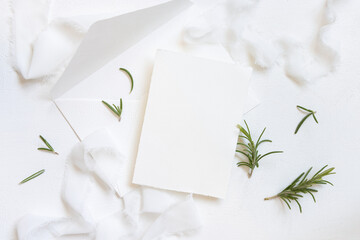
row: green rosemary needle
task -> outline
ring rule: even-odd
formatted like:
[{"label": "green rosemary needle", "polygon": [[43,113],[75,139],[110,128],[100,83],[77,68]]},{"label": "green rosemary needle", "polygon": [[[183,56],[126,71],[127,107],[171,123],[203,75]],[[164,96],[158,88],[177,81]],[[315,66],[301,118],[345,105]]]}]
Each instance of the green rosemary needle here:
[{"label": "green rosemary needle", "polygon": [[37,172],[22,180],[19,184],[20,185],[29,181],[39,176],[45,172],[45,170],[43,169]]},{"label": "green rosemary needle", "polygon": [[300,110],[304,110],[303,111],[307,112],[307,115],[301,120],[297,126],[294,134],[296,134],[302,125],[308,117],[313,116],[314,119],[317,124],[318,122],[318,120],[317,120],[315,115],[316,111],[311,110],[298,105],[297,104],[297,108]]},{"label": "green rosemary needle", "polygon": [[335,169],[333,168],[324,169],[328,166],[326,165],[317,172],[309,179],[307,179],[308,175],[312,169],[312,167],[305,173],[300,174],[294,181],[283,190],[279,193],[271,197],[266,198],[263,200],[268,200],[276,198],[280,198],[281,200],[285,202],[289,209],[291,209],[290,203],[293,199],[297,204],[301,213],[302,213],[302,209],[301,205],[298,200],[298,199],[303,197],[303,194],[309,193],[312,197],[316,204],[316,200],[314,194],[318,190],[311,188],[315,185],[323,184],[327,184],[334,185],[328,181],[323,179],[323,177],[336,173],[332,171]]},{"label": "green rosemary needle", "polygon": [[133,78],[131,74],[127,69],[123,68],[120,68],[118,69],[124,72],[128,75],[129,79],[130,79],[131,85],[130,94],[132,92],[134,84]]},{"label": "green rosemary needle", "polygon": [[103,100],[102,103],[106,105],[116,116],[118,116],[119,121],[120,121],[123,108],[122,98],[120,98],[120,104],[121,105],[117,106],[114,104],[111,106],[110,104]]},{"label": "green rosemary needle", "polygon": [[48,148],[42,148],[44,147],[38,148],[37,149],[41,151],[46,151],[51,152],[58,155],[58,154],[54,149],[48,142],[45,138],[40,135],[39,136],[40,138]]},{"label": "green rosemary needle", "polygon": [[239,137],[245,139],[249,142],[246,144],[242,142],[240,142],[236,143],[244,148],[241,150],[236,150],[236,152],[240,153],[246,156],[248,160],[248,162],[239,161],[237,164],[238,167],[242,166],[246,166],[251,170],[248,174],[249,179],[252,175],[253,171],[255,167],[259,167],[259,161],[266,156],[276,153],[281,153],[284,151],[275,151],[269,152],[265,154],[259,154],[258,149],[259,145],[265,142],[272,142],[271,140],[267,139],[261,140],[261,138],[264,133],[266,129],[265,127],[256,142],[253,140],[251,135],[250,130],[246,121],[244,121],[246,126],[246,129],[239,125],[237,126],[240,130],[243,135],[240,134]]}]

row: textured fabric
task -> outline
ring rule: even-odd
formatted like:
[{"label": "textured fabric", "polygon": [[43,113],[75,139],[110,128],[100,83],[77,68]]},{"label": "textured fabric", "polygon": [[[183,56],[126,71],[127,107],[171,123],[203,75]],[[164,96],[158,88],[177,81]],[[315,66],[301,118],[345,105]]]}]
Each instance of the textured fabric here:
[{"label": "textured fabric", "polygon": [[[75,3],[64,2],[52,0],[15,0],[12,5],[13,15],[12,26],[13,24],[13,67],[23,79],[27,80],[34,79],[45,79],[53,77],[56,78],[61,74],[78,47],[91,25],[97,21],[113,17],[133,10],[136,5],[136,1],[130,4],[125,1],[115,2],[109,0],[105,3],[101,1],[86,1]],[[163,1],[151,1],[143,7],[150,6]],[[92,10],[84,11],[79,11],[79,9],[84,9],[84,4],[88,7],[92,6]],[[58,12],[51,12],[53,5],[58,8]],[[78,6],[69,10],[69,5],[74,5]],[[78,14],[72,15],[68,13]]]},{"label": "textured fabric", "polygon": [[[334,6],[337,0],[327,0],[325,6],[321,6],[317,11],[321,16],[316,18],[318,21],[313,23],[314,26],[319,25],[318,30],[312,37],[312,44],[305,43],[303,40],[296,40],[290,35],[283,35],[282,31],[274,32],[270,34],[263,34],[264,29],[258,29],[256,26],[256,19],[262,17],[257,15],[258,7],[264,1],[256,0],[244,0],[240,1],[232,0],[221,1],[221,2],[198,18],[196,22],[190,23],[184,34],[184,39],[188,44],[203,43],[220,43],[224,46],[235,61],[248,61],[250,65],[256,65],[255,70],[262,70],[271,68],[276,63],[282,63],[286,75],[290,78],[299,82],[310,81],[324,76],[335,69],[339,59],[339,45],[336,39],[331,33],[331,25],[336,21]],[[283,3],[279,2],[279,7],[284,7]],[[306,16],[302,16],[303,19],[297,19],[300,23]]]},{"label": "textured fabric", "polygon": [[[63,184],[63,202],[70,209],[71,217],[67,218],[60,218],[31,215],[24,216],[18,223],[17,231],[20,240],[45,239],[43,240],[55,239],[60,236],[64,239],[69,239],[76,234],[85,239],[139,239],[147,231],[145,239],[155,239],[165,234],[173,235],[199,228],[201,223],[195,204],[190,196],[185,198],[186,194],[181,194],[184,201],[171,197],[171,192],[141,187],[136,187],[121,198],[118,192],[119,188],[118,182],[121,177],[124,158],[115,146],[113,138],[107,130],[100,130],[92,134],[76,145],[69,157]],[[145,217],[147,221],[142,220],[144,212],[156,213],[151,221]]]}]

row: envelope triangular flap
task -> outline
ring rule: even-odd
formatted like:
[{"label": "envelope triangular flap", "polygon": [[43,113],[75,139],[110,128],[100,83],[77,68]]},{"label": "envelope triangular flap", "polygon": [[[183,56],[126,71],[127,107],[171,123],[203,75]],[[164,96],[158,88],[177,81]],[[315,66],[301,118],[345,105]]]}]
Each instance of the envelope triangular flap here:
[{"label": "envelope triangular flap", "polygon": [[70,62],[69,65],[53,89],[52,94],[54,99],[58,98],[75,85],[87,77],[140,40],[148,34],[166,22],[192,4],[187,0],[174,0],[163,4],[133,12],[97,22],[91,26],[89,30],[74,56]]}]

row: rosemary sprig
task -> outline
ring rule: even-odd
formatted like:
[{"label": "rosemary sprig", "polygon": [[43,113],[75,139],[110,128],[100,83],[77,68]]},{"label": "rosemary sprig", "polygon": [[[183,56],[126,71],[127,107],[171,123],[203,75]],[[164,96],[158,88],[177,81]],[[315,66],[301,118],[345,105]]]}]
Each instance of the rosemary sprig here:
[{"label": "rosemary sprig", "polygon": [[29,181],[39,176],[45,172],[45,170],[43,169],[37,172],[22,180],[19,184],[20,185]]},{"label": "rosemary sprig", "polygon": [[46,151],[51,152],[58,155],[58,154],[54,149],[47,141],[45,138],[40,135],[39,136],[40,138],[48,148],[36,148],[41,151]]},{"label": "rosemary sprig", "polygon": [[326,169],[327,165],[326,165],[313,175],[313,177],[309,179],[306,178],[312,169],[312,167],[305,173],[300,174],[293,182],[278,194],[271,197],[266,198],[263,200],[268,200],[276,198],[280,198],[281,200],[285,202],[289,209],[291,209],[290,204],[292,199],[296,202],[299,207],[300,213],[302,213],[302,208],[298,200],[301,197],[303,197],[303,194],[309,193],[312,197],[316,204],[316,200],[313,194],[318,191],[312,188],[313,185],[326,184],[334,185],[328,181],[323,179],[323,177],[336,173],[334,171],[333,173],[334,167]]},{"label": "rosemary sprig", "polygon": [[250,130],[246,121],[244,121],[246,126],[246,129],[239,125],[237,126],[240,130],[243,135],[239,134],[239,138],[243,138],[247,140],[249,144],[241,143],[243,142],[239,142],[236,144],[243,146],[243,150],[236,150],[236,152],[240,153],[246,156],[248,160],[248,162],[239,161],[237,164],[238,167],[242,166],[246,166],[251,170],[248,174],[249,179],[252,175],[253,171],[255,167],[259,167],[259,161],[266,156],[276,153],[281,153],[284,151],[275,151],[269,152],[263,155],[258,153],[258,149],[259,145],[265,142],[272,142],[271,140],[267,139],[261,140],[262,135],[263,135],[266,129],[265,127],[264,129],[257,140],[256,143],[254,142],[251,135]]},{"label": "rosemary sprig", "polygon": [[103,100],[102,103],[103,103],[117,116],[118,116],[119,121],[120,121],[123,108],[122,98],[120,98],[120,104],[121,105],[117,106],[114,104],[111,106],[110,104]]},{"label": "rosemary sprig", "polygon": [[133,78],[131,74],[127,69],[123,68],[119,68],[119,70],[125,72],[128,76],[130,80],[131,84],[130,94],[132,92],[134,84]]},{"label": "rosemary sprig", "polygon": [[294,134],[296,134],[302,125],[308,117],[313,116],[314,119],[317,124],[318,122],[318,120],[317,120],[315,115],[316,111],[311,110],[298,105],[297,104],[297,108],[300,110],[304,110],[303,111],[307,112],[307,115],[301,120],[297,126]]}]

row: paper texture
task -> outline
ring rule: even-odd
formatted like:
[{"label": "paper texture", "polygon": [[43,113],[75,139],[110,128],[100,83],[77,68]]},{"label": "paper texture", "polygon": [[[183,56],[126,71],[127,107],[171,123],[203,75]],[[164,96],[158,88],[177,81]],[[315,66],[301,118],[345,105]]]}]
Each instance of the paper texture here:
[{"label": "paper texture", "polygon": [[153,72],[150,89],[138,151],[133,182],[137,184],[177,191],[202,194],[221,198],[225,198],[230,173],[231,161],[234,155],[238,134],[236,124],[241,120],[244,103],[247,97],[251,68],[247,68],[234,64],[193,57],[183,54],[160,50],[157,55]]}]

